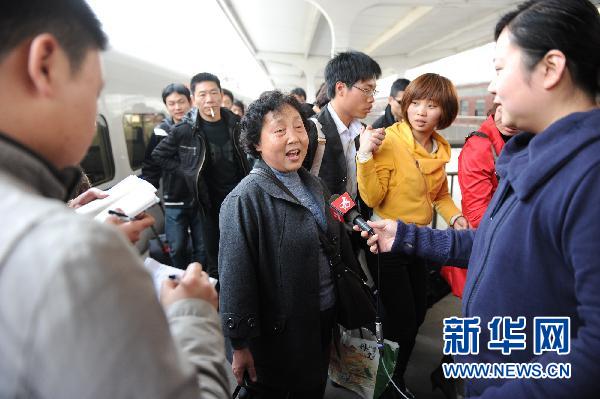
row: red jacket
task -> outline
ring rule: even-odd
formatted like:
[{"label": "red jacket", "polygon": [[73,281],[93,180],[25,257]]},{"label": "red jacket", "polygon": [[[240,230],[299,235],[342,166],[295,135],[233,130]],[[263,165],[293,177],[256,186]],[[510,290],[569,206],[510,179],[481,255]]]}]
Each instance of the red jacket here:
[{"label": "red jacket", "polygon": [[[492,146],[498,156],[504,145],[502,137],[495,124],[493,116],[489,116],[477,131],[486,134],[488,138],[475,135],[468,137],[458,158],[458,177],[462,198],[462,212],[473,228],[477,228],[484,213],[498,185],[498,181],[495,172],[495,158]],[[447,280],[454,294],[461,298],[465,284],[467,270],[454,267],[444,266],[441,271],[442,276]]]},{"label": "red jacket", "polygon": [[498,156],[505,144],[495,124],[493,116],[489,116],[477,131],[486,134],[489,138],[473,135],[467,139],[458,159],[458,177],[462,198],[462,212],[473,228],[477,228],[482,217],[498,185],[498,181],[495,172],[495,161],[492,149],[492,144]]}]

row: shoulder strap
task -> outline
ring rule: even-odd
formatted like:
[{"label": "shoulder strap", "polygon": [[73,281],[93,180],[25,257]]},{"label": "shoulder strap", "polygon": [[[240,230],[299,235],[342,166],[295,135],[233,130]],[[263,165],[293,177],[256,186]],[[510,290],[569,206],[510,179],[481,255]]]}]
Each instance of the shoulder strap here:
[{"label": "shoulder strap", "polygon": [[465,137],[465,142],[470,138],[474,136],[485,138],[489,140],[494,161],[494,165],[495,164],[498,157],[498,155],[491,139],[487,134],[478,131],[474,131]]},{"label": "shoulder strap", "polygon": [[255,168],[250,171],[250,174],[254,174],[259,175],[266,178],[270,180],[274,183],[287,194],[297,203],[301,205],[301,203],[293,193],[275,176],[262,169],[258,168]]},{"label": "shoulder strap", "polygon": [[311,117],[310,120],[314,123],[317,130],[317,146],[315,154],[311,168],[310,173],[318,177],[320,171],[326,143],[326,138],[322,130],[322,124],[318,121],[316,117]]},{"label": "shoulder strap", "polygon": [[[336,247],[334,243],[332,243],[330,239],[326,233],[322,231],[320,227],[318,227],[319,238],[321,242],[324,251],[328,256],[330,260],[337,260],[341,259],[340,254],[336,251]],[[280,188],[290,196],[296,202],[300,205],[302,205],[295,195],[275,176],[262,169],[258,168],[255,168],[249,173],[259,175],[272,181]],[[330,265],[333,269],[340,262],[331,262]]]}]

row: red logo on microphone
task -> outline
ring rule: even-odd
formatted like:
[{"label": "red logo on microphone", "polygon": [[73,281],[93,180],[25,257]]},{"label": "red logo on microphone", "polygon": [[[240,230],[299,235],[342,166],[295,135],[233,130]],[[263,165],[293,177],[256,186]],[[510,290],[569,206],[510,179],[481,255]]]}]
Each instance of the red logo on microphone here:
[{"label": "red logo on microphone", "polygon": [[331,208],[333,217],[340,222],[344,222],[343,216],[351,209],[357,205],[355,203],[347,192],[339,196],[336,200],[331,203]]}]

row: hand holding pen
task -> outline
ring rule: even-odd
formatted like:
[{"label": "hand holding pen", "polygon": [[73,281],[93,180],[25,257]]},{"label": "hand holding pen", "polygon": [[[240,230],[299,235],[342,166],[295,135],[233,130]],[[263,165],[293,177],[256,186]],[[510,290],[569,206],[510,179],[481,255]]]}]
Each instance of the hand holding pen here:
[{"label": "hand holding pen", "polygon": [[142,231],[150,227],[154,224],[155,220],[151,215],[144,212],[133,218],[128,216],[119,210],[108,210],[109,216],[105,221],[118,227],[128,238],[132,243],[136,243],[140,238]]},{"label": "hand holding pen", "polygon": [[190,264],[182,276],[174,279],[170,278],[165,280],[162,285],[160,295],[160,302],[166,307],[179,300],[188,299],[202,299],[210,303],[216,310],[218,307],[218,295],[206,272],[203,271],[200,263],[195,262]]}]

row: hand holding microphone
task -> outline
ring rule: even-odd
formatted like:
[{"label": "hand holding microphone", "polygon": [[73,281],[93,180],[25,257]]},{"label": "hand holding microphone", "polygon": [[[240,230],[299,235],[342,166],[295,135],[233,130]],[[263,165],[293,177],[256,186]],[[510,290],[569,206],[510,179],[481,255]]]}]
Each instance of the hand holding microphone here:
[{"label": "hand holding microphone", "polygon": [[375,234],[370,234],[365,231],[362,231],[358,226],[354,226],[354,231],[361,231],[361,237],[367,239],[367,244],[371,252],[375,254],[382,252],[390,252],[396,236],[398,222],[388,219],[383,220],[373,221],[367,221],[368,226],[372,228]]}]

